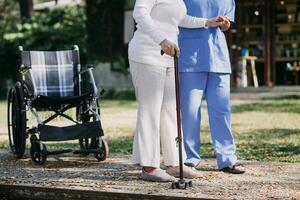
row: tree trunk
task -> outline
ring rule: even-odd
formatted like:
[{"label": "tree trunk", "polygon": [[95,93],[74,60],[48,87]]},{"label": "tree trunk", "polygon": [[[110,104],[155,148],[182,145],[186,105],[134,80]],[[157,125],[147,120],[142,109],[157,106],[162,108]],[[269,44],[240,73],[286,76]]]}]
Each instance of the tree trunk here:
[{"label": "tree trunk", "polygon": [[21,17],[22,18],[30,18],[32,14],[33,8],[33,0],[19,0],[20,9]]},{"label": "tree trunk", "polygon": [[120,51],[123,46],[122,38],[123,40],[123,30],[124,0],[86,0],[86,13],[87,19],[86,24],[88,35],[87,41],[88,45],[88,58],[93,61],[96,60],[106,62],[112,61]]}]

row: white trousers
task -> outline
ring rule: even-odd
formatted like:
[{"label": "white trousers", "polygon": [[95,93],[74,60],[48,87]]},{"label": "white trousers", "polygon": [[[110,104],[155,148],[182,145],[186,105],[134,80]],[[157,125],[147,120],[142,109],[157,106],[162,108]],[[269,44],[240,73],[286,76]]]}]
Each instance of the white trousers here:
[{"label": "white trousers", "polygon": [[[143,166],[160,167],[160,151],[162,151],[164,163],[167,166],[176,166],[179,164],[177,144],[175,140],[177,136],[176,113],[175,85],[174,76],[174,67],[165,68],[160,66],[154,66],[131,61],[130,62],[130,69],[138,103],[137,121],[133,147],[133,163]],[[183,152],[184,158],[185,160],[185,152]]]}]

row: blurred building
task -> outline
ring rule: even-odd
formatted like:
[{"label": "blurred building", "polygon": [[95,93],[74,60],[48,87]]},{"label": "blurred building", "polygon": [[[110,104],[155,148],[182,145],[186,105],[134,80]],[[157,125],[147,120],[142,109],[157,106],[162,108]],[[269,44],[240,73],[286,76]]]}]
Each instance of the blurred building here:
[{"label": "blurred building", "polygon": [[[238,83],[240,78],[241,64],[238,58],[243,55],[242,50],[246,51],[249,56],[257,56],[256,68],[259,84],[267,86],[282,85],[300,85],[299,75],[300,73],[300,0],[236,0],[237,5],[236,22],[233,28],[227,38],[230,45],[234,74],[234,82]],[[248,77],[252,74],[249,72]]]},{"label": "blurred building", "polygon": [[[236,0],[237,7],[236,14],[236,21],[230,31],[226,33],[232,62],[233,75],[232,80],[233,86],[242,86],[241,82],[246,81],[244,80],[245,72],[242,68],[242,60],[246,57],[254,57],[258,84],[260,86],[300,85],[300,0]],[[123,43],[118,44],[117,51],[111,51],[122,55],[118,59],[112,60],[101,67],[99,74],[105,71],[102,79],[106,82],[110,82],[114,85],[121,85],[118,81],[124,71],[124,65],[128,67],[127,52],[128,44],[134,34],[135,28],[135,24],[132,15],[135,0],[126,0],[126,5],[124,9],[124,19],[117,19],[122,21],[123,31],[119,33],[123,39]],[[59,0],[59,6],[53,2],[36,5],[35,9],[37,10],[52,6],[54,7],[80,3],[80,0]],[[253,85],[253,76],[251,67],[247,65],[247,85]],[[122,85],[131,86],[129,78],[122,79]],[[115,55],[111,55],[110,58],[115,58]],[[129,80],[128,84],[124,84]]]},{"label": "blurred building", "polygon": [[[232,63],[233,73],[233,85],[239,85],[241,80],[241,62],[243,54],[242,52],[246,51],[247,56],[254,56],[258,58],[255,61],[258,82],[260,86],[293,85],[300,85],[300,0],[236,0],[237,7],[236,14],[236,22],[231,30],[227,34]],[[129,7],[125,12],[125,41],[128,42],[133,33],[134,27],[130,9]],[[247,65],[247,73],[249,85],[252,85],[252,69]],[[131,6],[133,6],[132,1],[131,2]]]}]

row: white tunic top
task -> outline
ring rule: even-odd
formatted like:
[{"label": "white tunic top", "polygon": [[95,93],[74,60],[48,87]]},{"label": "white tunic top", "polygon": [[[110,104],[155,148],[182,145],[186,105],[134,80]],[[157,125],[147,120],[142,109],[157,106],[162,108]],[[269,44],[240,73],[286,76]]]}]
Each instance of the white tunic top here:
[{"label": "white tunic top", "polygon": [[187,15],[187,10],[183,1],[181,0],[136,0],[133,16],[137,24],[137,29],[132,40],[129,44],[129,59],[137,62],[164,67],[170,67],[174,66],[173,59],[167,55],[161,56],[160,52],[161,48],[159,44],[165,39],[166,39],[178,45],[179,26],[187,28],[199,28],[204,27],[207,19],[192,17]]}]

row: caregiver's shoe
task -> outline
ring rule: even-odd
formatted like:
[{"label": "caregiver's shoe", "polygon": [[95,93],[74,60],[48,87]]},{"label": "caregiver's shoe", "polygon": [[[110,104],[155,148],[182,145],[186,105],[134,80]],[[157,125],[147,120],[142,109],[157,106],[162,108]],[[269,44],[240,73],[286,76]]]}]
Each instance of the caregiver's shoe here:
[{"label": "caregiver's shoe", "polygon": [[[196,170],[190,167],[184,166],[183,167],[183,174],[184,178],[192,179],[195,178],[199,178],[203,176]],[[176,177],[180,177],[179,166],[175,166],[177,167],[168,167],[166,171],[169,175]]]},{"label": "caregiver's shoe", "polygon": [[146,181],[159,182],[171,182],[176,181],[176,179],[175,177],[170,175],[163,170],[161,169],[156,169],[153,171],[148,173],[143,169],[142,171],[141,178]]},{"label": "caregiver's shoe", "polygon": [[220,171],[222,171],[226,173],[235,174],[241,174],[245,173],[245,169],[243,165],[239,164],[235,164],[237,165],[230,166],[220,169]]},{"label": "caregiver's shoe", "polygon": [[196,163],[198,164],[189,163],[185,163],[186,166],[193,168],[197,170],[201,170],[201,162]]}]

